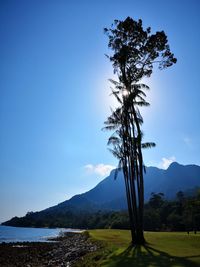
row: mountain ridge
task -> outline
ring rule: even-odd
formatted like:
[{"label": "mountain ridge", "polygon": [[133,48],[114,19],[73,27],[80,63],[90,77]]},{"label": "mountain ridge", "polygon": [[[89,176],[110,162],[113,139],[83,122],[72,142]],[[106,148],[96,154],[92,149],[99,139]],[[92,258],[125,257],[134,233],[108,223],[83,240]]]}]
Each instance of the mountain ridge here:
[{"label": "mountain ridge", "polygon": [[[118,171],[117,179],[114,179],[115,170],[112,170],[109,176],[104,179],[100,182],[93,188],[88,191],[81,194],[75,195],[69,199],[41,211],[33,213],[34,214],[45,215],[52,216],[56,214],[72,212],[75,213],[94,212],[100,210],[113,210],[115,211],[128,209],[127,208],[125,190],[123,175],[122,171]],[[176,162],[172,162],[166,170],[151,166],[146,168],[146,174],[144,175],[145,193],[145,202],[150,198],[152,192],[157,193],[162,192],[167,199],[173,199],[178,191],[184,191],[191,190],[195,187],[200,187],[200,166],[194,164],[184,165],[180,164]],[[13,220],[12,219],[4,223],[5,224]]]}]

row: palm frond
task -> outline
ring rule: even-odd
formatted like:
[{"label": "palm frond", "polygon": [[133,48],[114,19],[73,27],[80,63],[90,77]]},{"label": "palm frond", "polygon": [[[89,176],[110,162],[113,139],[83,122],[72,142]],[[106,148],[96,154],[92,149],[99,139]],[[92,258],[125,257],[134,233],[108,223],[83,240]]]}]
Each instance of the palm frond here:
[{"label": "palm frond", "polygon": [[116,85],[120,85],[118,84],[120,83],[112,79],[108,79],[108,81],[112,83],[112,84],[116,86]]},{"label": "palm frond", "polygon": [[157,145],[153,142],[145,142],[147,143],[142,143],[141,146],[143,149],[151,148],[156,146]]},{"label": "palm frond", "polygon": [[112,93],[120,104],[122,104],[122,101],[120,97],[119,96],[117,91],[112,90]]},{"label": "palm frond", "polygon": [[145,101],[135,101],[134,104],[138,106],[142,106],[140,107],[145,106],[150,106],[150,103],[149,103]]},{"label": "palm frond", "polygon": [[119,145],[121,141],[119,137],[114,136],[110,136],[112,137],[109,137],[107,144],[108,145],[112,144],[113,145]]},{"label": "palm frond", "polygon": [[115,157],[120,160],[122,157],[120,153],[120,152],[115,149],[112,149],[108,148],[108,149],[113,155]]},{"label": "palm frond", "polygon": [[116,130],[118,127],[118,125],[116,125],[112,124],[114,125],[109,125],[102,128],[101,130],[104,131],[109,131]]},{"label": "palm frond", "polygon": [[142,101],[146,101],[142,96],[138,95],[137,94],[136,100],[140,99],[138,100]]},{"label": "palm frond", "polygon": [[132,86],[136,89],[143,89],[150,90],[150,87],[143,83],[138,83],[140,84],[135,84]]}]

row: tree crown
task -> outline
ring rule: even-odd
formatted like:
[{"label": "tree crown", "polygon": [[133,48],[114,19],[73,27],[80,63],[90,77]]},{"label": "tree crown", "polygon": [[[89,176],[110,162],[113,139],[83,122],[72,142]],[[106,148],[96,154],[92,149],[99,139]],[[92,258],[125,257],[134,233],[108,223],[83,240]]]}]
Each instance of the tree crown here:
[{"label": "tree crown", "polygon": [[158,62],[159,69],[163,69],[172,66],[177,60],[172,52],[171,53],[166,34],[162,31],[159,31],[154,34],[151,34],[151,28],[144,29],[142,24],[142,20],[140,18],[137,22],[128,16],[124,21],[116,20],[114,22],[111,26],[111,28],[105,28],[104,31],[107,35],[109,39],[108,45],[114,52],[113,56],[108,56],[111,62],[113,63],[114,71],[118,73],[119,79],[122,82],[127,86],[142,79],[144,77],[150,77],[152,73],[154,64]]}]

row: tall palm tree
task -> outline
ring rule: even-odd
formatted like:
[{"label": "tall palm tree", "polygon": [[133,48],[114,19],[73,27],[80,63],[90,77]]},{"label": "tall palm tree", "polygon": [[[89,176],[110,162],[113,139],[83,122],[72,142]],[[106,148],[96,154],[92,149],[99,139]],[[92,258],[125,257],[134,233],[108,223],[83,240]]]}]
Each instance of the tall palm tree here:
[{"label": "tall palm tree", "polygon": [[[108,140],[108,145],[112,144],[114,149],[109,149],[119,161],[118,170],[117,168],[116,175],[119,169],[123,170],[127,200],[127,203],[130,221],[132,240],[133,244],[138,243],[141,237],[144,243],[143,233],[141,225],[143,216],[142,206],[144,202],[143,199],[143,176],[141,177],[139,168],[140,160],[140,147],[148,148],[156,145],[153,143],[141,143],[142,139],[142,134],[139,127],[139,134],[137,127],[136,120],[140,127],[143,121],[137,106],[148,106],[149,104],[144,100],[145,94],[141,89],[142,88],[150,89],[145,84],[138,84],[131,87],[131,91],[127,92],[125,90],[121,84],[112,80],[111,81],[115,86],[115,90],[112,90],[113,95],[115,96],[120,105],[107,119],[104,129],[109,130],[114,130],[114,132]],[[132,111],[135,108],[136,118],[135,118]]]},{"label": "tall palm tree", "polygon": [[168,43],[167,37],[163,31],[157,32],[151,35],[151,28],[143,29],[142,20],[135,21],[128,16],[124,21],[115,20],[110,29],[105,28],[104,30],[109,39],[108,46],[114,51],[113,55],[108,57],[112,63],[114,70],[118,77],[118,81],[110,80],[114,86],[112,92],[119,103],[119,107],[113,111],[105,123],[105,129],[114,130],[113,134],[110,138],[108,144],[112,143],[114,147],[111,151],[115,157],[119,158],[119,166],[123,171],[124,175],[129,213],[133,244],[144,244],[143,225],[144,193],[144,173],[145,169],[143,159],[142,149],[155,146],[155,143],[142,143],[143,133],[142,135],[141,127],[143,120],[138,107],[150,105],[145,100],[146,95],[144,91],[150,88],[146,85],[141,83],[142,78],[151,76],[155,64],[158,64],[160,70],[172,66],[177,60],[171,52]]}]

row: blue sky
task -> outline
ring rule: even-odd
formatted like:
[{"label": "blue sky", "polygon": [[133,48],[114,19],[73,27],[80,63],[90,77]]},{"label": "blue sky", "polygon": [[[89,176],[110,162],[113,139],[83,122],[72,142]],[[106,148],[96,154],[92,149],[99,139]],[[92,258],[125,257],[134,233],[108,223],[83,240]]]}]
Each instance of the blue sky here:
[{"label": "blue sky", "polygon": [[107,47],[107,38],[103,33],[103,28],[110,26],[114,19],[125,19],[128,15],[136,19],[141,18],[145,27],[152,26],[152,32],[163,29],[168,37],[171,49],[178,59],[178,63],[169,69],[162,71],[155,70],[153,76],[145,81],[151,88],[148,98],[152,106],[143,110],[145,139],[156,142],[158,147],[144,152],[145,164],[167,168],[168,164],[175,160],[183,164],[193,163],[200,165],[200,112],[199,101],[200,97],[199,80],[200,4],[199,0],[144,1],[127,0],[105,1],[84,1],[38,0],[22,1],[0,0],[0,34],[1,38],[0,49],[0,121],[1,125],[0,138],[0,222],[16,215],[21,217],[28,211],[41,210],[65,200],[76,194],[90,189],[103,179],[112,167],[118,164],[106,148],[108,133],[102,132],[103,123],[109,113],[109,107],[114,104],[110,95],[108,79],[114,77],[111,65],[104,55],[110,52]]}]

